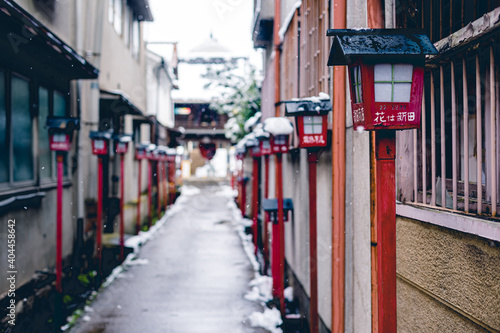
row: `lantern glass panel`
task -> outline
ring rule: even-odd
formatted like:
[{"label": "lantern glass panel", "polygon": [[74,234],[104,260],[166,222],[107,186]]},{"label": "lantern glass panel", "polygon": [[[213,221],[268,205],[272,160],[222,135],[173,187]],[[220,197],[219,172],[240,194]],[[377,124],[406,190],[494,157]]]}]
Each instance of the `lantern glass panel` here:
[{"label": "lantern glass panel", "polygon": [[95,149],[104,149],[104,140],[94,140],[94,145]]},{"label": "lantern glass panel", "polygon": [[304,116],[304,134],[322,134],[322,120],[323,120],[322,116]]},{"label": "lantern glass panel", "polygon": [[263,141],[262,142],[262,148],[265,149],[271,149],[271,145],[269,140],[265,140]]},{"label": "lantern glass panel", "polygon": [[410,102],[411,89],[413,70],[413,65],[409,64],[376,64],[374,67],[374,78],[375,100],[377,102]]},{"label": "lantern glass panel", "polygon": [[274,140],[275,145],[286,145],[287,143],[287,137],[284,135],[277,135]]},{"label": "lantern glass panel", "polygon": [[351,68],[351,74],[350,72],[351,78],[351,82],[353,86],[354,94],[354,99],[356,104],[362,102],[362,95],[361,66],[355,66]]}]

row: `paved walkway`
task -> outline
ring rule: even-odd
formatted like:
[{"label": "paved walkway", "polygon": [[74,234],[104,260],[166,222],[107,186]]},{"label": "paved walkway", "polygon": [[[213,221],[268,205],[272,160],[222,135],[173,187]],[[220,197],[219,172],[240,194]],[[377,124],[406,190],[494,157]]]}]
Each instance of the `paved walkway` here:
[{"label": "paved walkway", "polygon": [[126,332],[215,333],[265,332],[265,330],[249,327],[248,316],[255,311],[263,312],[261,306],[242,298],[249,289],[248,284],[253,277],[253,271],[242,247],[240,239],[231,222],[232,215],[227,206],[228,199],[218,186],[199,186],[200,191],[192,188],[180,197],[174,208],[177,212],[170,216],[158,234],[142,248],[138,257],[137,265],[132,266],[119,278],[98,295],[91,306],[94,311],[86,313],[91,319],[82,317],[69,332],[74,333]]}]

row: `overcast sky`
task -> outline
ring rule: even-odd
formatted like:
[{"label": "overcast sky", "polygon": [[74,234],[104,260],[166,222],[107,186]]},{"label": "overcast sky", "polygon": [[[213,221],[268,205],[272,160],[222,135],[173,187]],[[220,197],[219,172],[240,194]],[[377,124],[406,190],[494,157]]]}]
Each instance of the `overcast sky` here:
[{"label": "overcast sky", "polygon": [[[207,40],[212,33],[219,43],[239,56],[256,56],[252,46],[252,40],[253,0],[183,0],[179,1],[169,0],[150,0],[150,5],[154,18],[154,22],[148,24],[146,31],[146,39],[150,41],[178,41],[178,53],[182,58],[192,49]],[[165,56],[167,60],[171,60],[171,47],[165,46],[149,46],[150,49]]]}]

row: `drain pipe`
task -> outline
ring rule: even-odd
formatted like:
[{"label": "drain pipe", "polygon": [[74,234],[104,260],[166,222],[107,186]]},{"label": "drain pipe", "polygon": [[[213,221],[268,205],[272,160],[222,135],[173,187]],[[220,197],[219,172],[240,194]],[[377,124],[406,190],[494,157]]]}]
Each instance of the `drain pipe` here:
[{"label": "drain pipe", "polygon": [[[346,158],[345,154],[346,112],[346,71],[344,66],[337,66],[333,68],[333,101],[332,142],[332,214],[333,218],[332,233],[332,244],[333,248],[332,259],[332,333],[343,333],[345,322],[345,196]],[[346,29],[346,0],[333,0],[333,29]]]}]

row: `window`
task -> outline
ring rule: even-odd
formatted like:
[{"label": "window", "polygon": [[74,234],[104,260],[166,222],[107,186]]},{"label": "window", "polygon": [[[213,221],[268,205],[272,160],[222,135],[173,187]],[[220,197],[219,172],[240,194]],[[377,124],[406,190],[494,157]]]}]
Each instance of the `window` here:
[{"label": "window", "polygon": [[114,12],[113,25],[115,30],[120,36],[122,33],[122,0],[114,0],[114,7],[113,14]]},{"label": "window", "polygon": [[62,117],[66,116],[67,110],[66,103],[66,99],[64,95],[60,92],[58,91],[54,91],[53,100],[54,98],[53,107],[53,116],[58,116]]},{"label": "window", "polygon": [[30,108],[30,82],[20,77],[14,76],[12,78],[11,100],[12,110],[11,114],[12,120],[12,146],[13,168],[13,182],[34,180],[34,170],[32,148],[33,150],[32,124],[32,120]]},{"label": "window", "polygon": [[[486,9],[492,9],[492,2],[468,1],[456,2],[447,0],[429,2],[415,1],[417,16],[410,19],[406,13],[406,9],[398,11],[398,22],[409,28],[425,28],[435,43],[442,37],[443,43],[450,38],[456,46],[438,58],[428,60],[424,81],[424,94],[421,129],[413,131],[413,135],[401,135],[398,147],[413,147],[406,158],[408,167],[413,171],[413,177],[403,177],[398,174],[398,190],[401,200],[488,216],[498,216],[500,190],[500,102],[499,65],[500,59],[500,44],[497,37],[500,31],[494,26],[485,26],[482,17]],[[477,18],[481,19],[465,28],[469,21]],[[459,37],[461,42],[455,44]]]},{"label": "window", "polygon": [[114,0],[108,0],[108,22],[111,24],[113,24],[114,16]]},{"label": "window", "polygon": [[[45,127],[47,116],[67,116],[68,105],[66,94],[56,90],[40,85],[34,80],[29,79],[7,70],[0,70],[0,187],[9,189],[35,185],[37,181],[42,184],[55,182],[55,154],[50,151],[48,131]],[[64,162],[64,175],[69,175],[66,156]]]},{"label": "window", "polygon": [[139,58],[140,46],[140,24],[138,20],[134,17],[132,24],[132,53],[133,57],[137,59]]},{"label": "window", "polygon": [[0,183],[8,182],[10,177],[9,175],[10,153],[9,155],[10,150],[8,144],[7,118],[6,105],[6,81],[5,72],[0,71]]},{"label": "window", "polygon": [[355,99],[355,103],[361,103],[362,101],[362,90],[361,71],[360,66],[355,66],[351,68],[351,80],[355,94],[354,93]]},{"label": "window", "polygon": [[375,100],[377,102],[409,102],[411,94],[411,87],[413,71],[413,65],[409,64],[376,64],[374,67],[374,78]]},{"label": "window", "polygon": [[38,93],[39,98],[38,131],[38,147],[39,165],[38,163],[40,180],[48,179],[52,177],[52,162],[53,158],[49,146],[49,140],[48,131],[45,127],[46,121],[49,114],[49,90],[40,86]]},{"label": "window", "polygon": [[124,11],[124,23],[123,38],[126,46],[130,46],[130,33],[131,29],[132,13],[132,12],[130,8],[131,7],[125,6]]},{"label": "window", "polygon": [[321,116],[304,116],[304,134],[322,134],[322,123],[323,117]]}]

